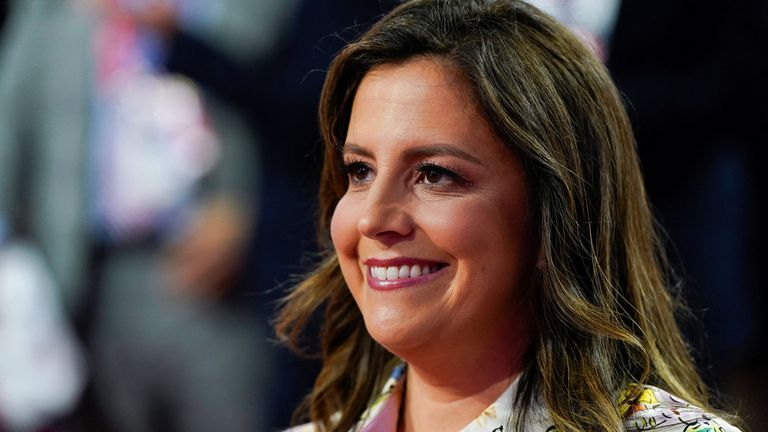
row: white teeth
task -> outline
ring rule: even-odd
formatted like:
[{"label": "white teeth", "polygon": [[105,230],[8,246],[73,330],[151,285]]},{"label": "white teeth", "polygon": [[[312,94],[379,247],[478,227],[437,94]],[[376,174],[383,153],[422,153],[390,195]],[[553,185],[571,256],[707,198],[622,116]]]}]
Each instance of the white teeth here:
[{"label": "white teeth", "polygon": [[386,279],[389,280],[393,280],[398,278],[398,268],[396,267],[387,267],[386,272]]},{"label": "white teeth", "polygon": [[433,271],[428,265],[421,266],[417,265],[410,266],[404,265],[399,267],[395,266],[383,267],[374,266],[368,267],[371,277],[381,280],[391,280],[413,278],[429,274]]},{"label": "white teeth", "polygon": [[411,269],[406,265],[400,267],[400,271],[398,273],[397,271],[397,275],[400,279],[404,279],[411,275]]},{"label": "white teeth", "polygon": [[416,265],[411,267],[409,274],[410,277],[413,278],[420,276],[421,276],[421,270],[420,266]]},{"label": "white teeth", "polygon": [[372,267],[373,271],[373,274],[375,278],[382,280],[386,279],[386,268],[382,267]]}]

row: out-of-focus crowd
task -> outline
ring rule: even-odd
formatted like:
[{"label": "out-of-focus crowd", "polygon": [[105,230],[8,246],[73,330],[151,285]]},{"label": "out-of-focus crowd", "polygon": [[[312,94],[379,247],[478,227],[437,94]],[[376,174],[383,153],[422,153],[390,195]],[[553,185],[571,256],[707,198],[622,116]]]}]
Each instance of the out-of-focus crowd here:
[{"label": "out-of-focus crowd", "polygon": [[[313,259],[318,136],[314,117],[325,68],[335,52],[398,2],[393,0],[9,0],[0,6],[0,431],[276,431],[289,425],[291,412],[311,386],[317,364],[295,357],[275,344],[269,321],[292,276],[306,271]],[[628,101],[650,196],[668,236],[694,318],[686,327],[705,376],[757,431],[768,425],[760,417],[768,373],[760,351],[766,341],[765,298],[759,271],[768,241],[762,218],[766,213],[765,181],[760,174],[768,142],[766,39],[768,7],[758,0],[729,3],[596,0],[532,0],[576,31],[602,57]]]}]

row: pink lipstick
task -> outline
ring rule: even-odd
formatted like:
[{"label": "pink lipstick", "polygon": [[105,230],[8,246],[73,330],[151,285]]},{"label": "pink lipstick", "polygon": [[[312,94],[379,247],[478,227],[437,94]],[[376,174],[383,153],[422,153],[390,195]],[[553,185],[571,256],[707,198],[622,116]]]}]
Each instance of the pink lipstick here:
[{"label": "pink lipstick", "polygon": [[366,269],[366,279],[370,287],[377,290],[392,290],[415,285],[429,281],[435,278],[447,264],[433,261],[402,257],[384,260],[371,258],[364,261]]}]

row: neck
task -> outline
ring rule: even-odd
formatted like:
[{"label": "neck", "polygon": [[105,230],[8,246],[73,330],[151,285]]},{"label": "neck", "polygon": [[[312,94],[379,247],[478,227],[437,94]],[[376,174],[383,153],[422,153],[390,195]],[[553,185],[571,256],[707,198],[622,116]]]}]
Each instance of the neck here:
[{"label": "neck", "polygon": [[[418,432],[434,430],[460,430],[479,416],[494,402],[498,399],[520,373],[523,365],[522,358],[529,344],[528,331],[510,333],[507,328],[505,344],[490,343],[486,340],[478,340],[474,343],[452,346],[448,349],[435,350],[439,355],[420,349],[417,355],[401,355],[408,363],[406,386],[398,428],[400,432]],[[487,335],[498,341],[497,335]]]}]

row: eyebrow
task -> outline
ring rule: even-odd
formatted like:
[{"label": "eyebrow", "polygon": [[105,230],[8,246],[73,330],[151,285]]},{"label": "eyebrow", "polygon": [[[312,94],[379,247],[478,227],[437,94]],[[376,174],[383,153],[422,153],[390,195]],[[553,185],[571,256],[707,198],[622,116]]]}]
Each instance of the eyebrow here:
[{"label": "eyebrow", "polygon": [[[454,146],[446,144],[438,143],[420,146],[407,149],[404,153],[404,159],[420,158],[443,155],[457,157],[482,166],[483,164],[478,158],[471,154]],[[373,153],[367,149],[355,143],[345,143],[343,150],[343,154],[354,154],[370,158],[374,158]]]}]

